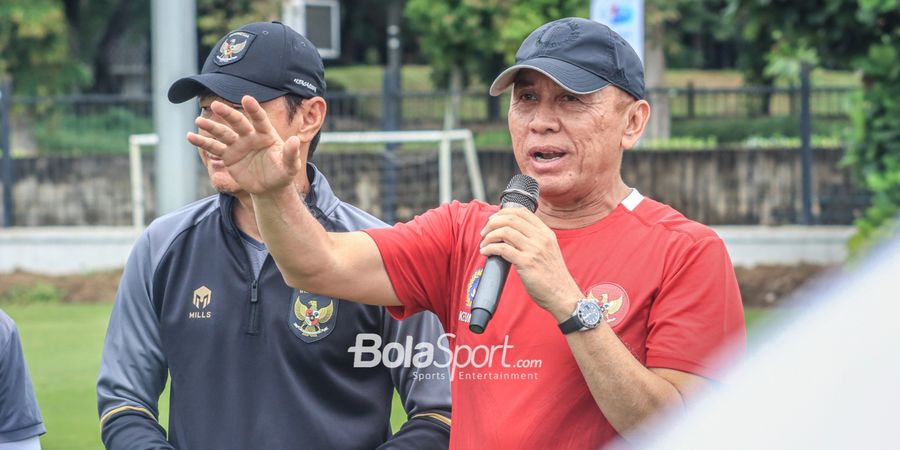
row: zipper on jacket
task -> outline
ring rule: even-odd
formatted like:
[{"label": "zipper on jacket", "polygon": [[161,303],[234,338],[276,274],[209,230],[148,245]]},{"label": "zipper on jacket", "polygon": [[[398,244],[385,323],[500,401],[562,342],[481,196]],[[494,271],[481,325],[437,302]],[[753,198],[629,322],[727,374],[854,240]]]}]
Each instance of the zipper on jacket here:
[{"label": "zipper on jacket", "polygon": [[259,334],[258,315],[259,306],[258,289],[258,279],[254,279],[251,285],[250,310],[248,327],[247,329],[247,333],[253,335]]}]

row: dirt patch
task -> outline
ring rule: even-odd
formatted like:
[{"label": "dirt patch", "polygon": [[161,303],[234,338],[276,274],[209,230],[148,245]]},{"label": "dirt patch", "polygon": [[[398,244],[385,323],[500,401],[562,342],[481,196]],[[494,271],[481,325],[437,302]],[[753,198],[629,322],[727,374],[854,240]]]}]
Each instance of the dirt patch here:
[{"label": "dirt patch", "polygon": [[[0,300],[10,300],[14,297],[56,296],[59,301],[66,303],[104,303],[113,301],[121,275],[120,270],[81,275],[55,276],[40,275],[24,272],[17,272],[9,274],[0,274]],[[794,266],[776,265],[747,268],[739,267],[735,269],[745,306],[762,307],[776,306],[805,284],[821,273],[836,269],[829,266],[802,264]]]},{"label": "dirt patch", "polygon": [[122,274],[121,270],[107,271],[76,275],[56,276],[42,275],[19,271],[12,273],[0,274],[0,300],[21,301],[28,301],[33,299],[50,300],[56,300],[66,303],[110,303],[114,300],[118,285]]},{"label": "dirt patch", "polygon": [[768,307],[777,306],[819,275],[839,270],[837,266],[827,266],[804,264],[791,266],[783,265],[775,265],[757,266],[752,268],[736,267],[735,271],[740,287],[742,298],[745,306],[760,307]]}]

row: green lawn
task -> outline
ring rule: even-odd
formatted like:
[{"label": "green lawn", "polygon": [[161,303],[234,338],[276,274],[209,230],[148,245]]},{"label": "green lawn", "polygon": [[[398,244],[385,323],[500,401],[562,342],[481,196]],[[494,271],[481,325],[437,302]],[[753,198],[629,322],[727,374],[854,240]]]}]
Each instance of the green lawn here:
[{"label": "green lawn", "polygon": [[[24,351],[48,433],[42,437],[42,445],[45,450],[62,450],[101,449],[96,405],[95,386],[105,332],[111,308],[111,304],[65,304],[52,302],[27,305],[3,303],[0,307],[16,321],[23,343]],[[399,397],[395,395],[392,413],[392,424],[396,430],[405,421],[405,415]],[[166,425],[168,420],[168,388],[160,401],[161,424]]]},{"label": "green lawn", "polygon": [[102,346],[111,305],[107,304],[78,305],[55,303],[42,303],[25,306],[19,305],[2,305],[3,309],[16,321],[22,339],[25,355],[48,433],[41,439],[44,450],[83,449],[102,448],[99,438],[99,429],[96,406],[95,386]]},{"label": "green lawn", "polygon": [[[99,428],[96,409],[95,386],[104,335],[111,308],[111,304],[65,304],[54,302],[45,302],[28,305],[17,303],[5,303],[0,305],[17,323],[23,342],[24,350],[48,433],[41,439],[44,450],[82,450],[102,448],[99,438]],[[774,315],[767,310],[748,309],[746,315],[751,340],[759,337],[752,332],[756,325],[770,321]],[[392,424],[395,430],[406,420],[399,397],[395,394],[392,412]],[[167,425],[168,395],[166,391],[160,401],[161,424]]]}]

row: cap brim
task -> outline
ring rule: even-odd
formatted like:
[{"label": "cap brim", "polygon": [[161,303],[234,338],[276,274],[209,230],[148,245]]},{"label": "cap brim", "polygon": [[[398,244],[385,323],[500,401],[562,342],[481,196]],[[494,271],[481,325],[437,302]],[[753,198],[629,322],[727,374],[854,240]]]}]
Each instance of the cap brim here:
[{"label": "cap brim", "polygon": [[489,91],[491,96],[498,96],[514,83],[516,76],[521,69],[531,69],[543,74],[568,91],[578,94],[588,94],[599,90],[610,84],[608,81],[592,73],[572,64],[553,58],[536,58],[523,61],[503,71],[493,82]]},{"label": "cap brim", "polygon": [[168,91],[168,100],[173,103],[181,103],[191,99],[207,89],[223,99],[233,103],[239,103],[244,95],[249,95],[261,103],[284,95],[286,92],[266,86],[224,73],[206,73],[182,78],[174,82]]}]

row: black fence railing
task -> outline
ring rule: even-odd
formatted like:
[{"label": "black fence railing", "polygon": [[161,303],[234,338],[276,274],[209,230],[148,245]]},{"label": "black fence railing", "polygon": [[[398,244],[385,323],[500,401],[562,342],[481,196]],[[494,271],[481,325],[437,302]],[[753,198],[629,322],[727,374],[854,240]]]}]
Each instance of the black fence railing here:
[{"label": "black fence railing", "polygon": [[[801,99],[800,86],[786,87],[753,86],[729,88],[702,88],[689,83],[687,87],[651,89],[649,97],[651,104],[665,98],[668,103],[672,120],[740,118],[791,116],[799,115]],[[848,117],[852,108],[853,95],[858,89],[850,87],[819,87],[811,90],[810,97],[813,117],[828,119],[842,119]]]},{"label": "black fence railing", "polygon": [[[13,97],[9,105],[13,152],[19,155],[52,154],[97,154],[126,152],[128,135],[152,132],[152,105],[150,96],[129,97],[100,95],[48,97]],[[766,132],[772,124],[781,125],[783,118],[795,118],[799,115],[800,88],[781,87],[703,88],[690,86],[679,88],[650,89],[648,100],[657,107],[665,100],[673,125],[673,136],[719,136],[717,129],[735,129],[733,121],[737,120]],[[356,93],[334,92],[328,94],[328,112],[325,125],[327,131],[380,130],[383,125],[384,97],[379,93]],[[509,93],[495,99],[480,90],[463,92],[460,101],[460,126],[479,131],[505,132]],[[401,129],[440,129],[443,125],[448,95],[445,91],[405,92],[400,96]],[[855,87],[818,87],[811,90],[810,99],[813,120],[823,123],[836,120],[848,121]],[[772,134],[793,135],[793,129],[777,126]]]},{"label": "black fence railing", "polygon": [[[3,208],[4,224],[118,224],[129,215],[113,205],[128,205],[128,189],[120,178],[126,175],[128,136],[153,132],[152,103],[150,96],[129,97],[100,95],[47,97],[6,97],[0,104],[0,115],[8,125],[0,145],[8,140],[13,158],[3,160],[3,203],[14,207]],[[651,89],[647,98],[658,110],[669,109],[672,136],[684,136],[713,144],[700,147],[681,145],[675,138],[659,149],[675,146],[683,151],[642,153],[641,161],[662,158],[678,158],[670,163],[686,164],[689,155],[683,149],[718,149],[717,156],[704,152],[697,159],[748,155],[766,162],[765,166],[742,165],[747,173],[769,174],[766,182],[784,185],[748,203],[760,202],[760,208],[722,212],[703,205],[692,214],[711,223],[799,223],[794,195],[774,207],[769,200],[801,184],[795,178],[800,169],[772,163],[772,152],[735,152],[734,142],[749,146],[759,136],[785,136],[797,142],[774,141],[783,148],[799,148],[800,89],[788,87],[703,88],[689,85],[681,88]],[[481,91],[466,91],[460,101],[460,126],[473,129],[482,158],[501,158],[506,171],[498,180],[506,180],[513,169],[505,120],[510,96],[490,97]],[[812,189],[814,223],[850,223],[868,203],[868,195],[849,179],[849,171],[829,172],[837,162],[836,152],[818,156],[831,158],[821,169],[813,169],[814,180],[845,180]],[[814,147],[840,147],[842,143],[827,140],[848,126],[856,88],[838,87],[811,88],[809,98]],[[378,130],[382,128],[384,97],[379,93],[329,93],[326,131]],[[402,93],[400,129],[441,129],[449,96],[445,91]],[[431,192],[423,183],[433,183],[436,178],[433,147],[410,154],[409,170],[398,175],[396,190],[404,194]],[[690,209],[699,203],[687,195],[677,201],[666,198],[680,186],[689,186],[687,173],[675,183],[654,188],[660,198]],[[396,217],[406,217],[433,203],[430,197],[408,201],[400,197]],[[379,154],[364,151],[351,159],[334,159],[362,164],[366,157],[379,161]],[[347,167],[329,173],[334,185],[343,185]],[[355,200],[378,212],[375,200],[362,197]],[[71,217],[57,217],[61,205],[78,213]],[[346,193],[371,190],[374,184],[349,188]],[[333,157],[323,152],[318,161],[326,167]],[[790,149],[779,152],[781,160],[795,156]],[[374,180],[379,175],[367,173],[359,179]],[[707,170],[717,174],[725,173],[721,167]],[[752,182],[745,189],[759,189]],[[153,157],[149,148],[144,157]],[[504,150],[499,152],[483,152],[490,149]],[[659,174],[648,179],[660,179]]]}]

